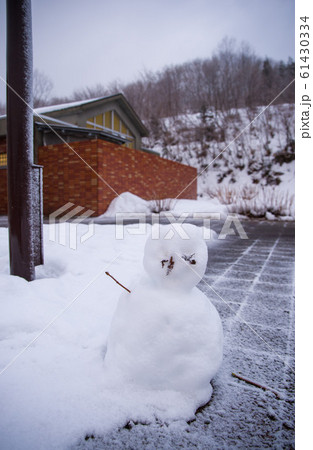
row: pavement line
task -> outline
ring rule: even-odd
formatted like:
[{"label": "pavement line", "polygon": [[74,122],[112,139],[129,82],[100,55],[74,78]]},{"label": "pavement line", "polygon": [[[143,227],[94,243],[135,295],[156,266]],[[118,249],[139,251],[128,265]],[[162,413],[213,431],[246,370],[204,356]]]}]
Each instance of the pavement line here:
[{"label": "pavement line", "polygon": [[226,274],[232,269],[233,265],[234,265],[238,264],[241,259],[254,247],[259,240],[260,239],[256,239],[251,245],[245,249],[243,253],[236,259],[236,261],[230,264],[229,268],[220,275],[217,278],[212,284],[213,285],[217,283],[221,278],[225,277]]},{"label": "pavement line", "polygon": [[[275,351],[266,340],[253,329],[249,323],[242,319],[241,314],[243,307],[247,305],[247,301],[249,297],[249,293],[254,292],[254,288],[257,282],[258,283],[261,276],[267,263],[271,257],[279,241],[280,235],[274,243],[268,255],[263,264],[261,270],[257,274],[252,284],[248,290],[244,300],[241,304],[234,317],[232,320],[237,320],[243,323],[249,327],[253,332],[257,336],[267,345],[276,356],[283,361],[284,365],[286,365],[290,370],[294,372],[294,371],[286,361],[286,357],[284,358]],[[216,291],[215,293],[221,298],[222,298]]]},{"label": "pavement line", "polygon": [[[253,287],[258,282],[259,276],[262,272],[268,260],[271,256],[278,242],[279,238],[278,236],[273,246],[262,267],[261,271],[255,278],[245,297],[245,299],[237,311],[235,311],[225,299],[210,285],[202,278],[201,280],[226,304],[231,311],[235,313],[233,320],[238,320],[248,326],[248,327],[259,339],[263,341],[266,345],[272,352],[274,354],[278,357],[283,361],[284,365],[287,365],[294,373],[294,370],[287,364],[286,360],[281,357],[271,346],[254,328],[240,316],[240,311],[247,302],[249,292],[253,292]],[[236,261],[240,260],[244,256],[245,256],[256,243],[259,240],[256,240],[251,246],[246,249],[243,253]],[[178,254],[176,254],[187,266],[191,270],[200,278],[199,274]],[[224,273],[231,269],[232,264],[229,269],[227,269]]]}]

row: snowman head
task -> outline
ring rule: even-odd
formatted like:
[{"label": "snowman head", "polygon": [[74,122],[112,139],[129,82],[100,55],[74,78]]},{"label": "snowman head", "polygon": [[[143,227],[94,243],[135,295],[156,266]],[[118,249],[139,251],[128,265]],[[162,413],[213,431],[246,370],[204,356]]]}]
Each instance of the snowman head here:
[{"label": "snowman head", "polygon": [[173,225],[153,225],[159,229],[154,228],[146,243],[144,254],[144,267],[149,276],[153,279],[155,283],[164,288],[191,289],[199,283],[205,273],[208,257],[206,244],[201,234],[201,229],[191,224],[180,224],[176,231]]}]

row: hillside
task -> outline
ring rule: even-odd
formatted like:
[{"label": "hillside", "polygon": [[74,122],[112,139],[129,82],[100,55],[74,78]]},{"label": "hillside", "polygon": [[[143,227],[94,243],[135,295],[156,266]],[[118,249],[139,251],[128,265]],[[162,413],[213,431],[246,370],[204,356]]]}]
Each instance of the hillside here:
[{"label": "hillside", "polygon": [[146,146],[159,152],[163,157],[194,166],[198,169],[198,196],[203,197],[216,197],[224,204],[228,205],[229,211],[257,217],[289,216],[294,218],[294,161],[295,153],[294,130],[294,104],[283,104],[270,106],[264,111],[264,107],[234,109],[226,112],[203,111],[202,113],[180,115],[163,119],[149,121],[150,136],[145,141]]}]

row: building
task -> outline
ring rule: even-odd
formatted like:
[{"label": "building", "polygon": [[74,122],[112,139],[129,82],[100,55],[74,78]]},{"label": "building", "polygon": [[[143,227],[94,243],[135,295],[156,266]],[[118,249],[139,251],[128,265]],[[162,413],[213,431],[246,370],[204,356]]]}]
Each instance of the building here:
[{"label": "building", "polygon": [[[34,162],[43,166],[43,202],[44,214],[48,215],[69,202],[93,210],[95,216],[104,213],[111,201],[118,195],[127,191],[146,199],[169,198],[196,198],[197,192],[196,176],[197,172],[195,168],[162,158],[156,153],[142,147],[142,139],[148,132],[141,120],[122,94],[112,96],[46,107],[35,110],[34,117]],[[7,214],[6,141],[6,116],[1,116],[0,121],[0,214]]]}]

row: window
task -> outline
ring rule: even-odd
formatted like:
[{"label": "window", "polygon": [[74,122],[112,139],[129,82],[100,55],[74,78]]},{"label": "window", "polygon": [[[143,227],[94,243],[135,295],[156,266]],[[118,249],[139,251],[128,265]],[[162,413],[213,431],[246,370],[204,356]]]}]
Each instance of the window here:
[{"label": "window", "polygon": [[0,167],[6,167],[7,165],[7,154],[5,153],[1,153],[0,156]]},{"label": "window", "polygon": [[86,125],[88,128],[104,130],[112,130],[126,137],[128,140],[124,145],[130,148],[134,148],[134,136],[126,126],[119,116],[114,110],[110,110],[105,112],[104,114],[100,114],[96,116],[92,117],[88,119]]}]

